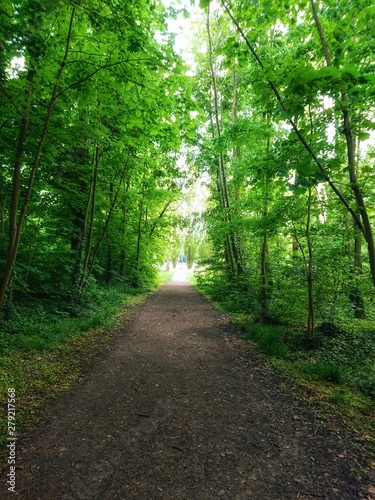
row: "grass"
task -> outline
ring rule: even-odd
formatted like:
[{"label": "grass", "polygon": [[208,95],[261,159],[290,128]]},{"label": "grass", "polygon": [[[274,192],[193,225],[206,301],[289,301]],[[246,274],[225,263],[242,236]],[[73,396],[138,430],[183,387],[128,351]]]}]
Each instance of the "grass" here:
[{"label": "grass", "polygon": [[[0,405],[6,408],[8,388],[16,388],[16,424],[17,436],[21,436],[38,423],[42,409],[54,398],[70,388],[79,379],[98,353],[102,351],[112,338],[118,323],[126,317],[128,308],[144,300],[147,295],[173,276],[173,272],[161,272],[157,284],[147,290],[139,291],[123,287],[97,288],[86,296],[79,310],[75,311],[75,316],[71,317],[67,312],[52,305],[48,308],[46,303],[30,304],[16,308],[12,319],[0,325],[4,328],[0,332]],[[0,418],[0,465],[6,458],[7,420],[5,412]]]}]

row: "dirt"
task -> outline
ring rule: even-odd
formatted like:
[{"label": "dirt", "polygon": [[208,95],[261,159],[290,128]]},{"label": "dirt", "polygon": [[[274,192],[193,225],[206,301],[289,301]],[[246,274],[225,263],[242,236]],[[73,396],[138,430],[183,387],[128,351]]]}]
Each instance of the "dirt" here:
[{"label": "dirt", "polygon": [[81,499],[162,500],[249,499],[347,499],[370,498],[368,478],[361,478],[361,471],[366,465],[360,446],[352,436],[330,430],[321,421],[319,414],[284,377],[267,365],[256,353],[251,345],[240,340],[226,317],[220,314],[184,280],[181,273],[137,309],[131,320],[120,327],[109,347],[78,383],[49,409],[40,427],[17,450],[16,493],[8,493],[4,479],[0,487],[0,498],[76,500]]}]

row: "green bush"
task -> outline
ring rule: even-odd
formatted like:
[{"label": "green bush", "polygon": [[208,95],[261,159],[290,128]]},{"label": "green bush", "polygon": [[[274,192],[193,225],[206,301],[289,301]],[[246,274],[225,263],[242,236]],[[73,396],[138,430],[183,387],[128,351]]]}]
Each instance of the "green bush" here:
[{"label": "green bush", "polygon": [[255,341],[260,351],[270,356],[281,358],[285,357],[289,354],[289,350],[284,340],[284,330],[281,326],[268,325],[254,324],[249,327],[247,333],[243,334],[243,338],[249,338]]}]

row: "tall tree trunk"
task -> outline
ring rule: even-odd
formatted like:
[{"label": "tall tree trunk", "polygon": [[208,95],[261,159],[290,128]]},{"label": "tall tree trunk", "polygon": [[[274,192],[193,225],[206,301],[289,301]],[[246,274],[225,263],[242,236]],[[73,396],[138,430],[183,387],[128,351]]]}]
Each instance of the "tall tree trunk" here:
[{"label": "tall tree trunk", "polygon": [[[268,269],[269,268],[268,261],[268,236],[267,229],[265,229],[263,235],[262,247],[261,252],[261,278],[260,301],[260,323],[266,323],[270,320],[269,311],[269,302]],[[268,178],[266,172],[265,177],[265,193],[264,200],[263,213],[262,214],[263,218],[267,217],[268,211]],[[268,137],[267,141],[266,152],[267,158],[270,152],[270,140]]]},{"label": "tall tree trunk", "polygon": [[350,274],[351,274],[350,280],[351,280],[350,286],[349,299],[353,307],[353,312],[355,317],[359,319],[365,319],[365,311],[364,302],[360,285],[360,281],[362,274],[362,235],[354,223],[354,236],[353,253],[354,255],[351,264]]},{"label": "tall tree trunk", "polygon": [[[231,209],[227,184],[225,163],[223,154],[221,152],[218,157],[218,170],[217,174],[219,193],[220,198],[224,215],[223,216],[225,222],[228,227],[232,221]],[[206,21],[206,25],[209,47],[209,62],[213,89],[215,125],[217,137],[221,137],[221,130],[219,110],[219,100],[216,75],[213,58],[213,50],[210,23],[210,13],[208,9]],[[240,259],[239,250],[235,236],[232,229],[229,229],[226,237],[225,250],[225,254],[227,262],[227,266],[231,274],[241,276],[243,272],[242,264]]]},{"label": "tall tree trunk", "polygon": [[263,237],[261,255],[261,278],[260,301],[260,323],[266,323],[270,319],[269,314],[269,306],[268,301],[269,296],[268,289],[268,239],[267,232],[264,232]]},{"label": "tall tree trunk", "polygon": [[[121,229],[122,238],[121,242],[122,244],[120,258],[120,265],[119,272],[120,276],[124,276],[125,258],[126,260],[125,245],[126,228],[127,218],[127,213],[126,198],[124,195],[123,200],[122,222],[122,231]],[[125,191],[125,196],[128,191],[130,186],[130,179],[126,184]]]},{"label": "tall tree trunk", "polygon": [[115,208],[120,190],[123,183],[125,174],[126,174],[129,162],[129,157],[123,168],[118,185],[109,210],[108,212],[102,232],[98,240],[93,253],[92,254],[91,262],[86,275],[83,275],[79,286],[79,291],[82,291],[92,273],[96,260],[100,247],[102,243],[107,232],[108,226]]},{"label": "tall tree trunk", "polygon": [[145,195],[144,184],[142,187],[142,197],[139,204],[139,214],[138,221],[137,238],[136,259],[136,264],[137,270],[139,273],[140,269],[141,245],[142,237],[142,225],[143,219],[144,203]]},{"label": "tall tree trunk", "polygon": [[9,217],[9,236],[6,254],[6,259],[4,273],[0,289],[0,307],[3,305],[7,289],[10,281],[17,253],[17,241],[18,227],[17,220],[21,183],[21,174],[25,143],[29,126],[29,115],[31,103],[32,87],[33,80],[35,73],[33,69],[28,70],[26,81],[27,81],[26,96],[24,111],[22,115],[21,125],[15,157],[15,161],[12,182],[12,193]]},{"label": "tall tree trunk", "polygon": [[[109,284],[111,280],[112,274],[112,244],[110,236],[108,232],[107,233],[107,256],[105,279],[106,283]],[[111,204],[113,201],[113,191],[114,187],[113,182],[110,182],[110,192]]]},{"label": "tall tree trunk", "polygon": [[308,250],[308,257],[306,265],[307,278],[308,296],[308,306],[307,329],[307,335],[309,339],[313,336],[314,324],[314,309],[313,286],[313,254],[310,231],[311,221],[312,190],[310,186],[308,193],[308,203],[307,212],[306,231],[305,233]]},{"label": "tall tree trunk", "polygon": [[[363,270],[362,267],[362,234],[354,221],[353,220],[354,238],[353,248],[348,249],[354,253],[353,260],[351,263],[351,278],[349,298],[350,302],[352,303],[354,316],[359,319],[364,319],[366,318],[364,301],[362,291],[360,285]],[[357,144],[357,163],[359,163],[360,149],[360,142],[358,139]]]},{"label": "tall tree trunk", "polygon": [[[89,194],[85,217],[85,226],[89,226],[87,237],[86,247],[84,259],[81,272],[79,281],[77,287],[76,292],[82,289],[83,284],[86,278],[87,270],[91,254],[95,219],[96,203],[97,185],[99,165],[100,158],[99,151],[99,147],[96,143],[94,152],[93,169],[92,176]],[[90,213],[90,220],[88,221],[89,211]],[[85,230],[84,236],[86,233],[86,227]]]},{"label": "tall tree trunk", "polygon": [[[28,183],[22,207],[17,221],[20,187],[20,169],[19,164],[22,164],[23,148],[27,133],[28,127],[27,113],[23,118],[16,156],[15,169],[14,168],[13,183],[12,204],[10,214],[10,236],[4,274],[0,289],[0,308],[3,305],[6,293],[17,257],[23,225],[30,200],[35,178],[40,161],[41,155],[48,132],[61,78],[68,58],[75,12],[75,7],[73,7],[70,20],[66,43],[65,52],[58,73],[47,111],[43,129],[37,148],[29,176]],[[31,83],[34,75],[33,70],[29,70],[28,74],[29,82],[29,88],[26,109],[30,109],[31,89]]]},{"label": "tall tree trunk", "polygon": [[[97,147],[96,145],[92,158],[92,168],[88,192],[84,213],[78,211],[75,216],[74,232],[71,241],[71,249],[74,266],[72,273],[71,280],[73,294],[73,298],[77,290],[82,270],[82,259],[86,241],[87,239],[87,225],[88,227],[90,209],[94,192],[94,185],[96,182],[95,178],[98,161],[97,152]],[[89,156],[88,150],[85,150],[85,157]]]},{"label": "tall tree trunk", "polygon": [[110,284],[112,276],[112,247],[110,239],[108,239],[107,254],[106,271],[105,276],[105,280],[107,284]]},{"label": "tall tree trunk", "polygon": [[[39,215],[37,223],[32,239],[30,243],[30,249],[29,258],[25,275],[23,279],[24,284],[27,286],[28,279],[31,265],[34,257],[36,245],[37,237],[40,225],[41,219],[41,215]],[[23,295],[25,291],[25,287],[22,292],[22,296]]]}]

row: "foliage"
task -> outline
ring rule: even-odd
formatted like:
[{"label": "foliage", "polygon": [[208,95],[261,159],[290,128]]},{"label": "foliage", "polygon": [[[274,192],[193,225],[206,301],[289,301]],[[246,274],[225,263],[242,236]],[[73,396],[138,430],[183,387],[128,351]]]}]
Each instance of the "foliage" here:
[{"label": "foliage", "polygon": [[159,1],[150,5],[142,0],[111,3],[99,1],[75,4],[62,0],[47,5],[39,1],[24,0],[6,6],[11,22],[1,24],[2,55],[0,72],[2,76],[0,97],[2,112],[0,123],[0,196],[1,216],[0,253],[1,290],[0,299],[6,317],[22,301],[50,298],[70,306],[72,312],[80,308],[88,293],[100,293],[102,284],[148,287],[157,277],[156,269],[165,256],[166,236],[175,224],[173,212],[182,190],[188,183],[187,175],[178,165],[178,151],[182,142],[193,131],[196,124],[190,115],[193,105],[190,95],[191,79],[186,76],[182,59],[173,51],[173,39],[167,35],[165,20],[168,12]]},{"label": "foliage", "polygon": [[375,367],[373,361],[375,354],[375,346],[373,326],[366,327],[360,324],[352,323],[348,331],[330,324],[330,328],[317,329],[311,342],[301,339],[301,332],[293,328],[274,325],[246,324],[242,327],[244,331],[243,338],[255,341],[261,351],[269,355],[288,360],[304,374],[311,378],[336,383],[364,393],[370,397],[374,397],[373,388],[375,372]]},{"label": "foliage", "polygon": [[86,290],[79,305],[75,304],[73,313],[71,304],[65,305],[58,302],[53,303],[49,300],[31,300],[20,305],[13,309],[11,317],[1,318],[0,353],[10,353],[18,350],[31,352],[36,351],[52,350],[83,332],[96,327],[111,326],[113,317],[122,306],[129,305],[141,295],[141,291],[132,289],[125,285],[119,285],[110,287],[106,286],[91,285]]}]

